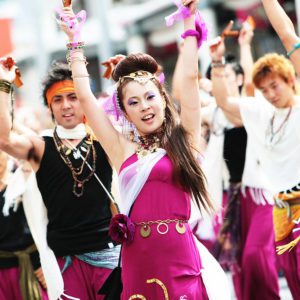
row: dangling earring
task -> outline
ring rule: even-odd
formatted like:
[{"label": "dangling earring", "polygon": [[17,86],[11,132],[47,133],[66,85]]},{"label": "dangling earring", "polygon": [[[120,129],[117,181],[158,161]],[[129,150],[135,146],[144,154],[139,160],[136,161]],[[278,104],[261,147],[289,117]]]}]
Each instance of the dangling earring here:
[{"label": "dangling earring", "polygon": [[136,125],[135,127],[132,123],[133,127],[133,131],[134,139],[133,138],[134,142],[138,142],[140,139],[139,140],[140,135],[136,127]]},{"label": "dangling earring", "polygon": [[123,133],[126,137],[128,139],[132,141],[137,142],[139,141],[139,137],[140,135],[135,125],[127,120],[125,116],[123,116],[122,119],[122,135]]}]

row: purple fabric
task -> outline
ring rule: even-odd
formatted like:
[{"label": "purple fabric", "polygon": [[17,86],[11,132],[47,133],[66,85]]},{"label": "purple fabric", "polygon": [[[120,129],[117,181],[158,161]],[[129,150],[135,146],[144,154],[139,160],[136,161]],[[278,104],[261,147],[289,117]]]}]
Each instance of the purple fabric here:
[{"label": "purple fabric", "polygon": [[[169,299],[188,299],[207,300],[206,291],[201,278],[201,262],[199,253],[194,240],[193,234],[188,224],[185,222],[186,232],[180,235],[175,228],[175,223],[169,223],[169,229],[167,233],[163,235],[158,233],[155,225],[151,225],[151,233],[149,237],[143,238],[140,234],[140,227],[137,227],[132,243],[128,244],[123,244],[122,253],[122,271],[123,287],[122,300],[127,300],[134,294],[140,294],[149,299],[163,299],[163,290],[157,283],[147,283],[147,280],[154,278],[159,280],[164,284],[168,291]],[[188,220],[190,216],[190,199],[188,195],[173,182],[173,168],[170,159],[165,155],[153,168],[146,182],[136,200],[130,216],[134,222],[139,222],[155,220],[177,219]],[[124,168],[137,160],[136,154],[126,160],[122,167]]]},{"label": "purple fabric", "polygon": [[[278,255],[278,260],[279,268],[283,271],[287,281],[289,288],[294,299],[300,299],[300,243],[298,243],[290,252],[286,252],[282,255]],[[279,246],[287,244],[299,236],[300,230],[296,232],[291,232],[289,236],[280,242],[276,242],[276,246]],[[294,228],[300,228],[300,224],[296,224]]]},{"label": "purple fabric", "polygon": [[[111,271],[110,269],[103,268],[92,266],[72,256],[72,264],[67,268],[63,274],[65,293],[69,296],[76,297],[82,300],[103,300],[105,296],[96,294],[107,278]],[[61,270],[65,263],[64,259],[58,256],[57,260]],[[67,300],[67,298],[63,297],[61,298]]]},{"label": "purple fabric", "polygon": [[224,219],[218,235],[219,235],[214,248],[213,253],[216,258],[224,269],[227,270],[237,267],[241,251],[241,233],[240,200],[240,189],[241,185],[238,183],[231,183],[228,190],[227,194],[228,200],[225,208],[224,215]]},{"label": "purple fabric", "polygon": [[158,77],[158,79],[161,85],[162,83],[162,86],[165,82],[165,75],[162,71]]},{"label": "purple fabric", "polygon": [[183,5],[182,4],[180,0],[174,0],[174,2],[178,9],[177,10],[177,11],[170,15],[166,17],[165,18],[166,24],[168,27],[172,26],[175,22],[180,21],[191,16],[189,8]]},{"label": "purple fabric", "polygon": [[106,114],[113,117],[115,119],[113,120],[119,121],[120,116],[123,114],[120,110],[117,104],[117,93],[115,90],[112,95],[111,95],[105,99],[102,99],[101,102],[102,107]]},{"label": "purple fabric", "polygon": [[[21,293],[20,285],[19,281],[20,277],[20,271],[18,267],[13,267],[15,268],[0,269],[0,299],[3,300],[23,300]],[[41,287],[41,291],[42,297],[43,300],[48,300],[47,292]]]},{"label": "purple fabric", "polygon": [[200,36],[200,37],[198,41],[198,48],[200,48],[203,42],[206,41],[207,41],[208,35],[208,31],[207,26],[200,14],[199,10],[196,14],[196,18],[195,25],[196,29]]},{"label": "purple fabric", "polygon": [[[197,39],[198,48],[200,48],[203,42],[207,40],[208,36],[208,31],[207,26],[202,17],[199,11],[197,11],[195,21],[195,26],[196,30],[188,30],[181,35],[182,39],[188,36],[195,36]],[[175,5],[178,7],[177,11],[170,15],[166,17],[165,16],[166,24],[168,27],[172,26],[175,22],[180,21],[184,19],[189,18],[191,15],[189,8],[183,5],[182,5],[181,1],[177,0],[174,0]]]},{"label": "purple fabric", "polygon": [[[273,207],[270,205],[258,205],[254,203],[248,188],[247,187],[245,198],[241,195],[240,199],[241,211],[242,243],[240,267],[240,272],[236,272],[233,276],[234,285],[236,294],[238,300],[273,300],[280,299],[279,295],[278,276],[276,265],[276,260],[274,236],[273,221],[272,213]],[[300,285],[298,280],[298,292],[300,292]],[[298,293],[299,298],[300,293]]]},{"label": "purple fabric", "polygon": [[201,33],[196,30],[193,30],[191,29],[186,31],[180,36],[184,39],[189,36],[193,36],[196,37],[197,41],[197,45],[199,49],[201,45],[201,35],[202,37]]},{"label": "purple fabric", "polygon": [[87,16],[86,11],[83,10],[76,14],[74,19],[69,19],[69,18],[65,16],[64,12],[61,8],[57,8],[56,10],[58,14],[60,19],[67,24],[67,25],[70,29],[74,29],[75,34],[74,35],[73,40],[74,42],[78,42],[81,31],[84,24]]}]

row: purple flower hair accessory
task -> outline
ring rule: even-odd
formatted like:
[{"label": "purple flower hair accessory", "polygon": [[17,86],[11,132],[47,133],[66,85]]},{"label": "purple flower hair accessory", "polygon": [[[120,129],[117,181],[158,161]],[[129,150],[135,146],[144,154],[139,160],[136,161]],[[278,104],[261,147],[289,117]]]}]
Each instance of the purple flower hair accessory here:
[{"label": "purple flower hair accessory", "polygon": [[128,243],[132,242],[134,237],[135,231],[135,226],[134,224],[129,217],[123,214],[117,214],[117,215],[113,217],[110,223],[109,229],[109,233],[113,241],[114,241],[120,244],[124,242]]},{"label": "purple flower hair accessory", "polygon": [[119,120],[124,114],[122,111],[118,102],[118,99],[117,90],[115,86],[114,88],[109,94],[111,95],[105,99],[102,103],[102,106],[104,110],[107,115],[113,116],[116,121],[120,121]]},{"label": "purple flower hair accessory", "polygon": [[159,78],[157,78],[160,83],[160,84],[164,84],[165,82],[165,74],[162,72],[161,72],[158,77]]}]

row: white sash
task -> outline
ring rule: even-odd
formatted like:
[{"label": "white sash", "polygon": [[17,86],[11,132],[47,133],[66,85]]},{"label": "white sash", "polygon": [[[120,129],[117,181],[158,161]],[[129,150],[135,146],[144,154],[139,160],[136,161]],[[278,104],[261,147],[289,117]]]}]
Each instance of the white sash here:
[{"label": "white sash", "polygon": [[131,207],[136,199],[148,178],[152,170],[155,165],[167,152],[163,149],[159,148],[156,152],[154,152],[142,158],[130,165],[126,167],[120,172],[119,177],[119,186],[121,198],[120,205],[120,210],[122,214],[128,215]]}]

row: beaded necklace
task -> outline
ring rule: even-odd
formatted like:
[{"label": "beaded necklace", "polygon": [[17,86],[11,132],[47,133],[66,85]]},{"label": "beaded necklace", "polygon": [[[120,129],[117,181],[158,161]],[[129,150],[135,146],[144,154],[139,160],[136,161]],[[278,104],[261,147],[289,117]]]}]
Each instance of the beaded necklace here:
[{"label": "beaded necklace", "polygon": [[161,142],[162,132],[158,132],[160,133],[156,133],[145,136],[139,136],[139,140],[138,145],[136,152],[138,159],[140,159],[148,155],[148,154],[156,152],[156,151],[160,146],[161,148]]},{"label": "beaded necklace", "polygon": [[[69,167],[74,181],[73,188],[73,194],[78,197],[82,197],[84,189],[84,184],[89,181],[94,174],[96,169],[96,153],[92,137],[88,134],[86,138],[80,148],[85,154],[83,158],[82,164],[78,167],[74,167],[69,157],[72,153],[74,158],[77,159],[81,156],[80,150],[76,148],[73,150],[64,145],[62,141],[59,137],[55,128],[53,135],[54,141],[56,148],[65,164]],[[90,171],[87,167],[85,169],[86,163],[91,156],[92,162],[92,167]],[[86,172],[86,176],[82,175]]]}]

